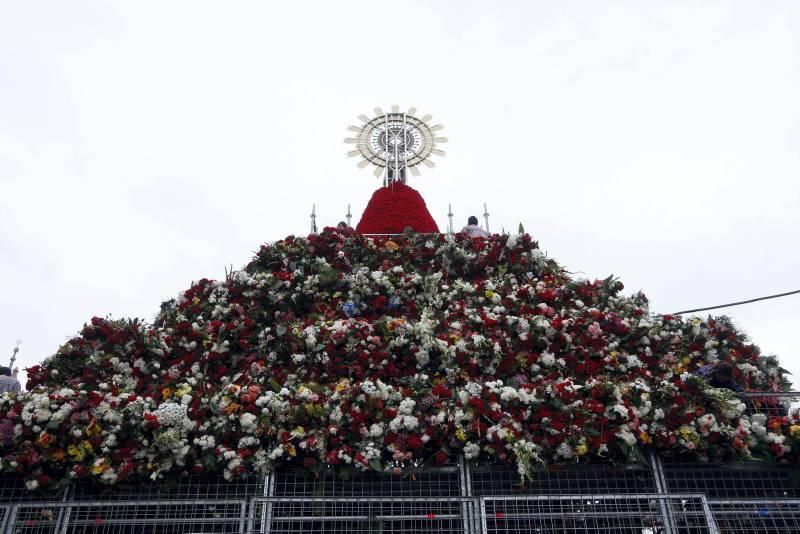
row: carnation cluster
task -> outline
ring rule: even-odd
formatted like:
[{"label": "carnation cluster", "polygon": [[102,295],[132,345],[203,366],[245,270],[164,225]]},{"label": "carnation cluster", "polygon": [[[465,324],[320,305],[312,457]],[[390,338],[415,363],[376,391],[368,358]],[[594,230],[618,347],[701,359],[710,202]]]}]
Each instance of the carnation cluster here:
[{"label": "carnation cluster", "polygon": [[693,374],[702,366],[722,359],[735,364],[736,380],[751,390],[779,391],[787,385],[776,359],[764,356],[726,319],[651,315],[644,294],[622,295],[623,285],[614,278],[593,281],[572,278],[526,234],[476,239],[461,235],[421,234],[373,238],[325,229],[320,235],[288,238],[262,247],[250,264],[220,281],[202,279],[163,305],[153,323],[95,318],[41,365],[29,369],[28,392],[0,395],[0,470],[25,476],[30,489],[85,479],[110,485],[135,477],[155,479],[191,473],[220,473],[230,479],[294,463],[307,469],[402,470],[403,466],[445,462],[462,453],[468,460],[514,462],[525,477],[535,464],[635,460],[646,450],[700,460],[750,456],[794,463],[800,452],[800,420],[796,414],[776,418],[748,412],[732,393],[709,388]]}]

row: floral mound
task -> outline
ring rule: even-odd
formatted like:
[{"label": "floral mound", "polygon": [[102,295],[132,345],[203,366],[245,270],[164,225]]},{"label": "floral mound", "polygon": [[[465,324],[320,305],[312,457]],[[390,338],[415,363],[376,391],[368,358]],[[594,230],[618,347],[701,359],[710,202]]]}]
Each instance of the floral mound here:
[{"label": "floral mound", "polygon": [[374,192],[356,228],[357,232],[364,234],[398,234],[403,232],[407,227],[411,227],[414,231],[422,233],[438,233],[439,229],[429,212],[421,195],[414,189],[400,182],[394,182],[391,186],[380,188]]},{"label": "floral mound", "polygon": [[222,472],[227,479],[289,463],[316,470],[332,464],[344,469],[401,470],[404,465],[445,461],[451,455],[515,462],[524,477],[534,463],[630,460],[649,449],[700,460],[752,456],[795,462],[800,450],[800,422],[797,415],[769,418],[760,414],[745,414],[743,404],[726,391],[712,389],[690,374],[707,362],[722,359],[735,363],[738,380],[748,388],[774,390],[784,387],[782,372],[774,358],[766,358],[725,320],[650,315],[644,295],[621,296],[622,284],[611,278],[596,281],[574,280],[552,260],[545,258],[529,236],[495,236],[487,240],[441,235],[370,239],[325,230],[321,235],[288,238],[262,248],[250,265],[220,281],[200,280],[163,307],[153,324],[95,318],[40,366],[29,369],[29,393],[0,395],[1,470],[25,475],[29,489],[83,478],[113,484],[128,478],[175,476],[185,473]]}]

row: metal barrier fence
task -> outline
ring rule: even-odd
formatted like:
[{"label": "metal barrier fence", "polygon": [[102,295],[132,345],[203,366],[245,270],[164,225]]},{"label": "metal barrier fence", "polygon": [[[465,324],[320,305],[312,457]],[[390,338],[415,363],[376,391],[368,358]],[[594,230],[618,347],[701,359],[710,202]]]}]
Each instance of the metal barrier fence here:
[{"label": "metal barrier fence", "polygon": [[432,499],[420,498],[344,498],[310,497],[268,498],[252,498],[248,533],[283,534],[306,532],[337,533],[341,532],[364,533],[403,533],[434,532],[448,534],[480,533],[478,515],[478,499],[466,497],[449,497]]},{"label": "metal barrier fence", "polygon": [[522,484],[512,467],[501,465],[471,465],[463,460],[435,468],[413,470],[397,475],[385,473],[357,473],[345,481],[332,471],[316,476],[301,471],[283,470],[266,477],[227,481],[219,477],[188,477],[172,485],[149,483],[117,487],[112,491],[76,485],[64,494],[26,494],[15,479],[0,478],[0,533],[60,534],[64,533],[139,534],[216,533],[375,532],[436,532],[474,534],[529,532],[618,533],[652,534],[716,532],[800,532],[800,469],[796,466],[764,463],[712,464],[664,462],[653,455],[649,464],[552,466],[536,471],[532,480]]},{"label": "metal barrier fence", "polygon": [[721,533],[755,533],[784,534],[794,532],[800,532],[800,500],[713,500],[708,502]]},{"label": "metal barrier fence", "polygon": [[[253,497],[248,500],[191,500],[51,502],[1,505],[0,512],[2,532],[25,534],[86,533],[115,534],[188,534],[192,533],[289,534],[308,532],[334,533],[349,532],[360,534],[391,533],[495,534],[541,532],[654,534],[701,533],[719,533],[709,506],[702,495],[658,494],[624,495],[521,496],[424,498],[353,498],[297,497],[285,498]],[[779,508],[775,505],[771,523],[777,521]],[[737,525],[742,523],[739,516],[748,513],[735,510]],[[785,505],[782,509],[785,517],[788,509]]]},{"label": "metal barrier fence", "polygon": [[481,498],[482,533],[494,534],[533,532],[589,533],[633,533],[637,534],[676,533],[696,534],[718,532],[708,504],[702,495],[643,495],[530,496],[526,497],[504,496]]},{"label": "metal barrier fence", "polygon": [[750,391],[742,394],[742,398],[747,408],[747,412],[751,414],[756,413],[761,413],[771,417],[779,417],[787,415],[792,410],[800,409],[800,392],[756,392]]}]

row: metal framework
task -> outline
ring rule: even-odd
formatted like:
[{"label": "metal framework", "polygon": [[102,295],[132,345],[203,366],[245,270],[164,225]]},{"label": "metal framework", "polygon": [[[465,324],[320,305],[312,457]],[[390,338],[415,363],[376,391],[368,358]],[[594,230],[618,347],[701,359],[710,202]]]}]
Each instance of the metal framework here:
[{"label": "metal framework", "polygon": [[800,500],[713,500],[709,502],[712,512],[721,532],[734,532],[783,534],[793,532],[800,532]]},{"label": "metal framework", "polygon": [[670,532],[693,533],[718,533],[706,499],[701,495],[659,494],[610,495],[503,497],[486,497],[481,499],[482,532],[489,534],[534,532],[599,533],[603,532],[649,534]]}]

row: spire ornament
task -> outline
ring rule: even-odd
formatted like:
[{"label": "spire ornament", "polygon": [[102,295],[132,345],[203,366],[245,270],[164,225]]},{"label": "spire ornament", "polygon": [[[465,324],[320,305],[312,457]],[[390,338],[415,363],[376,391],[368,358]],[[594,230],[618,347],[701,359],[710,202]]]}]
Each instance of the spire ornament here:
[{"label": "spire ornament", "polygon": [[428,126],[433,116],[425,115],[420,118],[416,116],[416,109],[412,107],[408,111],[400,113],[398,106],[392,106],[391,111],[387,113],[377,106],[374,110],[375,116],[359,115],[360,126],[349,126],[348,130],[354,133],[354,137],[348,137],[343,142],[356,145],[354,150],[347,152],[348,157],[360,157],[358,167],[362,168],[374,165],[374,176],[384,178],[384,186],[397,181],[402,183],[406,183],[406,169],[416,176],[419,175],[418,165],[423,164],[429,167],[435,166],[430,156],[444,156],[445,152],[436,146],[448,141],[446,137],[439,137],[436,133],[444,127],[439,124]]}]

